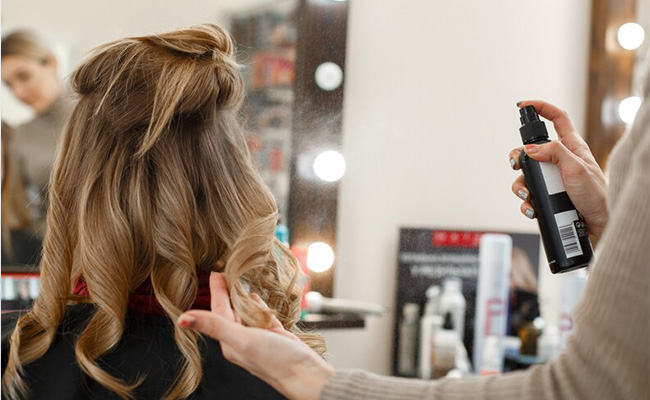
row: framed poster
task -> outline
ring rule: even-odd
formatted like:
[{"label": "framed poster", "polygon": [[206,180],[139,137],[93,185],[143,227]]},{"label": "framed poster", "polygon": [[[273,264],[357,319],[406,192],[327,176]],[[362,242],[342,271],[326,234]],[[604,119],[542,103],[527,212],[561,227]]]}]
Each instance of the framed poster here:
[{"label": "framed poster", "polygon": [[[538,273],[540,250],[540,238],[538,234],[437,229],[401,228],[398,261],[396,308],[396,317],[394,323],[393,374],[397,376],[411,376],[398,373],[400,325],[403,319],[405,306],[413,313],[414,304],[419,305],[419,316],[422,317],[426,301],[426,290],[432,286],[438,286],[442,289],[446,279],[455,278],[461,281],[461,290],[466,303],[464,335],[462,339],[471,360],[473,347],[475,310],[479,262],[479,245],[481,236],[485,233],[502,233],[511,236],[513,244],[508,315],[508,335],[515,336],[521,322],[521,316],[523,312],[529,313],[530,307],[537,307]],[[418,351],[415,351],[415,365],[418,365]],[[416,342],[419,346],[419,337]]]}]

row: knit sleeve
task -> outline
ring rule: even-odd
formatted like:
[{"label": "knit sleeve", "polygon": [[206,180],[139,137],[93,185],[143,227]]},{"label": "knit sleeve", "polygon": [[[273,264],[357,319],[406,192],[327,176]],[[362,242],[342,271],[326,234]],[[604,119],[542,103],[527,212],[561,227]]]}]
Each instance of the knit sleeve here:
[{"label": "knit sleeve", "polygon": [[609,223],[600,242],[597,259],[593,265],[584,295],[574,312],[574,330],[568,339],[566,350],[550,363],[534,367],[525,371],[481,378],[422,381],[411,379],[384,377],[361,371],[339,370],[326,384],[321,394],[321,400],[386,400],[431,399],[451,400],[470,399],[500,400],[637,399],[649,399],[650,319],[650,128],[644,126],[645,131],[631,154],[623,155],[631,158],[629,176],[625,177],[615,208],[611,210]]}]

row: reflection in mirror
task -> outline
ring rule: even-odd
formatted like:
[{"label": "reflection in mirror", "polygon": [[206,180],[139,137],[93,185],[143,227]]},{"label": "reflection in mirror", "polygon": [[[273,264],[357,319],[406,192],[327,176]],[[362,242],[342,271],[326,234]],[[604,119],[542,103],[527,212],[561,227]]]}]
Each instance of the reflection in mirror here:
[{"label": "reflection in mirror", "polygon": [[47,205],[47,190],[50,174],[55,156],[55,150],[65,121],[71,109],[71,102],[65,91],[58,73],[58,62],[54,52],[46,41],[31,31],[19,30],[4,36],[2,42],[2,81],[20,101],[33,112],[34,117],[27,122],[19,125],[14,129],[3,123],[3,169],[2,192],[3,198],[2,233],[3,265],[31,265],[39,263],[40,243],[45,231],[45,217]]},{"label": "reflection in mirror", "polygon": [[291,148],[295,69],[296,61],[296,27],[297,1],[290,0],[278,2],[246,12],[238,12],[233,15],[231,33],[238,46],[238,62],[245,66],[242,71],[247,91],[247,99],[244,109],[244,118],[250,152],[264,180],[269,186],[276,199],[281,216],[280,223],[288,225],[287,214],[290,177]]}]

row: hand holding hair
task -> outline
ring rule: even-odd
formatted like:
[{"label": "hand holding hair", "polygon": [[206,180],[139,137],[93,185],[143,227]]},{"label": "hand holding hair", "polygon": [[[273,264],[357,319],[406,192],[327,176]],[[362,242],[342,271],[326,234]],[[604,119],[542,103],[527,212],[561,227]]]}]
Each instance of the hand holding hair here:
[{"label": "hand holding hair", "polygon": [[[296,400],[304,400],[318,399],[321,391],[326,382],[334,373],[334,368],[292,333],[284,329],[279,320],[273,316],[267,329],[245,327],[234,312],[231,306],[225,280],[222,273],[212,273],[210,279],[211,303],[211,311],[191,310],[181,315],[178,320],[180,326],[194,329],[220,342],[224,356],[228,360],[244,368],[270,385],[288,398]],[[254,293],[250,296],[265,308],[269,308],[258,295]]]}]

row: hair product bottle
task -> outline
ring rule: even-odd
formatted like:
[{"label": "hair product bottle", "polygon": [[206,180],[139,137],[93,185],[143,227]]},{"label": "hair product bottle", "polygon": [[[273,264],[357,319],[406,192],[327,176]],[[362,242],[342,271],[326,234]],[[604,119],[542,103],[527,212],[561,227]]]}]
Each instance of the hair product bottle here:
[{"label": "hair product bottle", "polygon": [[562,276],[560,282],[559,322],[560,337],[559,349],[565,349],[567,339],[572,331],[574,325],[573,316],[573,310],[582,297],[588,278],[585,270],[580,270]]},{"label": "hair product bottle", "polygon": [[442,329],[438,329],[435,335],[433,357],[433,379],[445,377],[447,373],[455,368],[456,364],[456,354],[459,346],[460,340],[458,333],[454,326],[454,318],[451,312],[446,312]]},{"label": "hair product bottle", "polygon": [[416,359],[417,349],[418,324],[420,308],[418,304],[410,303],[406,303],[403,308],[403,315],[399,330],[399,338],[398,371],[399,375],[414,377],[417,371]]},{"label": "hair product bottle", "polygon": [[[485,234],[481,236],[479,248],[479,270],[476,303],[476,313],[474,334],[473,361],[476,372],[481,372],[484,367],[483,358],[487,350],[490,358],[491,371],[502,372],[505,349],[505,339],[507,332],[507,323],[509,304],[509,294],[512,253],[512,237],[506,234]],[[491,349],[485,350],[486,341],[491,336],[492,340]]]},{"label": "hair product bottle", "polygon": [[450,313],[452,314],[454,330],[458,333],[458,337],[462,340],[464,339],[465,317],[466,309],[466,301],[462,293],[462,281],[458,278],[447,278],[444,282],[442,295],[440,299],[440,308],[443,315]]},{"label": "hair product bottle", "polygon": [[[588,266],[593,254],[584,219],[577,211],[566,192],[561,177],[559,169],[552,163],[534,161],[522,150],[520,158],[520,163],[530,194],[530,200],[537,218],[544,247],[552,274],[561,273]],[[528,106],[520,109],[520,118],[521,124],[520,133],[524,144],[540,144],[550,142],[544,122],[540,120],[534,106]]]},{"label": "hair product bottle", "polygon": [[422,379],[431,379],[433,370],[433,355],[435,334],[443,326],[443,317],[437,314],[439,312],[440,292],[439,286],[432,286],[427,289],[426,294],[427,299],[420,325],[418,377]]}]

